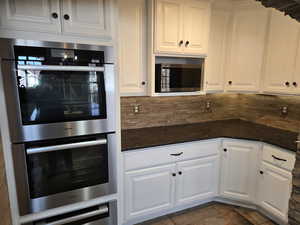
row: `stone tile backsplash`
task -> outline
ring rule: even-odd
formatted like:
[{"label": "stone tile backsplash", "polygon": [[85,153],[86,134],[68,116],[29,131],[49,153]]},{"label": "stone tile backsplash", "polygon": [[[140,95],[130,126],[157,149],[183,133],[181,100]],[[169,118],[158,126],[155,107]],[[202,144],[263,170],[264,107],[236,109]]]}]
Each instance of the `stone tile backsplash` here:
[{"label": "stone tile backsplash", "polygon": [[[279,128],[283,128],[293,131],[300,131],[300,96],[277,96],[249,94],[231,94],[224,93],[220,94],[211,94],[199,96],[186,96],[164,97],[121,97],[121,123],[122,129],[130,129],[161,126],[195,123],[205,121],[239,118]],[[281,107],[287,107],[288,111],[287,115],[281,113]],[[139,105],[140,112],[135,114],[133,109],[135,105]],[[211,109],[205,109],[208,101],[211,105]]]}]

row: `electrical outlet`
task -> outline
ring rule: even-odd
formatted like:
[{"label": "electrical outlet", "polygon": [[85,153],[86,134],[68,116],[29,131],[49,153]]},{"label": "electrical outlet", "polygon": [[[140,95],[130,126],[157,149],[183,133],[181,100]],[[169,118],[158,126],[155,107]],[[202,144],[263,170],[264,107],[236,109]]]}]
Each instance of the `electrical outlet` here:
[{"label": "electrical outlet", "polygon": [[140,113],[140,109],[141,105],[134,105],[133,108],[133,110],[135,114]]},{"label": "electrical outlet", "polygon": [[281,115],[285,116],[288,115],[288,106],[285,106],[281,107]]},{"label": "electrical outlet", "polygon": [[211,107],[212,105],[210,101],[207,101],[205,104],[205,111],[208,112],[212,112],[212,108]]}]

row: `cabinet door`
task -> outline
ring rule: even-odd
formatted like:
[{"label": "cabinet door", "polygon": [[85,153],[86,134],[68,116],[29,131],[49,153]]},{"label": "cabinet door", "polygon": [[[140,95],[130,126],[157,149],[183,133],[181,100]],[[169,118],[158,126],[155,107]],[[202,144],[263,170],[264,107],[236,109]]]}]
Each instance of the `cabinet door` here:
[{"label": "cabinet door", "polygon": [[0,27],[4,29],[8,29],[26,31],[31,31],[44,32],[57,33],[61,32],[59,3],[59,0],[42,0],[38,1],[34,0],[2,0],[0,4],[0,8],[1,16],[0,23],[1,21]]},{"label": "cabinet door", "polygon": [[296,60],[296,66],[292,81],[292,82],[291,86],[292,84],[293,93],[298,94],[299,96],[300,92],[300,39],[298,43],[298,48]]},{"label": "cabinet door", "polygon": [[236,200],[240,200],[250,202],[255,202],[256,187],[258,168],[257,161],[258,163],[258,153],[259,145],[255,143],[246,142],[240,141],[224,141],[223,146],[222,152],[221,181],[221,195],[226,198],[230,198]]},{"label": "cabinet door", "polygon": [[176,53],[181,53],[183,50],[184,43],[183,45],[182,28],[182,9],[181,4],[182,6],[182,0],[156,0],[155,11],[155,52]]},{"label": "cabinet door", "polygon": [[208,50],[208,45],[210,22],[210,15],[211,11],[210,6],[210,2],[206,1],[192,0],[185,0],[183,6],[183,25],[184,53],[188,54],[197,55],[202,55],[207,54]]},{"label": "cabinet door", "polygon": [[135,95],[139,94],[142,95],[146,93],[146,33],[146,22],[145,24],[146,17],[145,0],[133,0],[129,1],[119,0],[119,39],[120,47],[119,45],[120,53],[120,88],[121,94],[126,95]]},{"label": "cabinet door", "polygon": [[218,183],[219,175],[218,177],[219,165],[219,156],[212,156],[214,157],[209,157],[177,163],[177,167],[178,173],[177,172],[176,195],[176,204],[184,204],[191,203],[197,201],[208,199],[216,196],[218,191]]},{"label": "cabinet door", "polygon": [[265,39],[267,28],[268,10],[264,9],[248,7],[246,8],[242,7],[237,7],[234,11],[233,15],[232,34],[229,54],[230,54],[228,70],[227,72],[226,89],[230,91],[246,91],[255,92],[259,91],[260,77],[261,78],[263,57],[264,53]]},{"label": "cabinet door", "polygon": [[108,0],[63,0],[62,9],[62,29],[65,34],[76,34],[81,35],[99,37],[97,36],[105,37],[109,38],[110,34],[110,9]]},{"label": "cabinet door", "polygon": [[175,176],[172,176],[173,172],[175,175],[175,164],[157,167],[128,172],[125,175],[125,203],[126,219],[128,220],[137,217],[146,215],[168,209],[172,208],[174,204],[174,199],[175,191],[174,193],[175,183]]},{"label": "cabinet door", "polygon": [[207,65],[205,75],[205,84],[206,91],[222,91],[224,88],[225,66],[225,62],[226,44],[228,24],[229,20],[230,12],[225,10],[212,10],[211,23],[210,35],[209,48],[209,53],[206,59]]},{"label": "cabinet door", "polygon": [[[271,15],[270,28],[268,40],[266,58],[265,63],[264,86],[264,91],[268,92],[277,93],[289,93],[293,91],[292,86],[293,75],[295,68],[295,62],[297,51],[298,42],[299,34],[299,25],[297,21],[292,19],[280,12],[273,10]],[[291,85],[285,85],[287,81]]]},{"label": "cabinet door", "polygon": [[288,218],[288,209],[289,199],[291,195],[292,177],[291,173],[281,169],[275,166],[263,162],[261,169],[262,174],[260,175],[259,180],[259,191],[258,189],[259,205],[272,214],[282,220],[287,222]]}]

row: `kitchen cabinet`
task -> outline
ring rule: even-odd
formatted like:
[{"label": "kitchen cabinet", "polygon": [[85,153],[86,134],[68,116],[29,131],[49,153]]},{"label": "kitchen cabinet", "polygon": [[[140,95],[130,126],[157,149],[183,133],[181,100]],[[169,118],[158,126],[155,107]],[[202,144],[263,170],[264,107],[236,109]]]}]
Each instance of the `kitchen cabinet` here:
[{"label": "kitchen cabinet", "polygon": [[125,202],[125,217],[126,221],[136,222],[135,220],[155,215],[180,207],[184,208],[192,204],[210,199],[218,195],[219,167],[219,157],[218,152],[219,141],[201,141],[149,148],[126,153],[124,159],[125,171],[125,186],[124,190]]},{"label": "kitchen cabinet", "polygon": [[147,90],[146,63],[146,44],[146,0],[138,0],[126,1],[120,0],[118,4],[119,4],[119,35],[119,48],[120,82],[120,91],[122,95],[145,95]]},{"label": "kitchen cabinet", "polygon": [[169,209],[173,206],[174,202],[175,184],[175,178],[174,173],[176,176],[175,165],[173,164],[143,169],[135,171],[126,172],[125,177],[125,202],[126,218],[128,219],[156,212],[163,210]]},{"label": "kitchen cabinet", "polygon": [[0,17],[0,29],[26,30],[41,32],[61,33],[60,14],[59,0],[42,0],[38,1],[34,0],[4,0],[0,2],[1,19]]},{"label": "kitchen cabinet", "polygon": [[228,69],[226,73],[226,91],[234,91],[257,92],[260,90],[260,79],[262,71],[265,41],[268,17],[268,11],[258,3],[251,3],[237,2],[234,6],[232,18],[230,45],[228,55],[229,58]]},{"label": "kitchen cabinet", "polygon": [[109,0],[90,0],[84,1],[62,0],[43,0],[39,1],[29,0],[5,0],[0,2],[1,16],[1,20],[0,29],[4,30],[33,32],[41,34],[42,33],[70,35],[75,35],[85,37],[93,37],[105,39],[111,39],[110,17],[111,15]]},{"label": "kitchen cabinet", "polygon": [[221,196],[229,199],[238,200],[254,203],[256,194],[256,187],[258,171],[259,150],[260,146],[258,143],[254,143],[245,141],[233,140],[224,140],[223,145],[221,161]]},{"label": "kitchen cabinet", "polygon": [[224,82],[225,66],[227,39],[230,14],[230,10],[216,9],[212,9],[211,24],[210,32],[209,51],[208,56],[206,59],[205,84],[205,90],[209,92],[220,91],[224,91]]},{"label": "kitchen cabinet", "polygon": [[297,67],[296,71],[300,70],[299,69],[299,63],[295,61],[300,55],[297,56],[297,49],[299,52],[299,36],[300,26],[298,22],[285,15],[281,12],[274,10],[272,10],[271,18],[270,22],[269,33],[267,44],[264,74],[263,90],[266,92],[275,93],[286,93],[290,94],[295,92],[294,82],[299,82],[299,75],[295,73],[295,63],[297,63]]},{"label": "kitchen cabinet", "polygon": [[61,14],[62,22],[62,32],[66,34],[84,35],[93,36],[109,36],[110,32],[109,17],[109,6],[107,0],[87,0],[83,1],[77,0],[78,1],[70,0],[62,0],[62,16]]},{"label": "kitchen cabinet", "polygon": [[214,197],[218,194],[218,182],[219,156],[212,156],[199,159],[186,161],[177,163],[177,167],[178,175],[176,183],[176,203],[177,205],[189,203],[190,202],[199,201]]},{"label": "kitchen cabinet", "polygon": [[286,171],[270,164],[263,162],[261,166],[259,180],[258,178],[259,184],[259,189],[258,193],[259,205],[264,209],[270,213],[283,221],[287,222],[288,218],[288,211],[289,199],[291,195],[292,183],[292,176],[291,172]]},{"label": "kitchen cabinet", "polygon": [[207,54],[208,48],[209,27],[210,19],[210,1],[204,0],[155,0],[155,31],[154,40],[156,53],[180,54],[195,55],[203,55]]}]

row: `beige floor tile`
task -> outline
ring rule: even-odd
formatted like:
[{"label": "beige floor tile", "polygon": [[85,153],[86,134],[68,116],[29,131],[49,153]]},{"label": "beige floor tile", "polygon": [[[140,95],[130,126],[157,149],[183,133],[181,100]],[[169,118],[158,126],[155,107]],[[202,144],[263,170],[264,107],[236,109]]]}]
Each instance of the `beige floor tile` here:
[{"label": "beige floor tile", "polygon": [[162,217],[152,220],[138,224],[136,225],[175,225],[170,218],[169,218],[165,216],[166,217]]},{"label": "beige floor tile", "polygon": [[183,211],[166,216],[140,224],[138,225],[277,225],[259,213],[253,210],[224,204],[214,203],[212,204],[208,204],[204,206],[194,208]]}]

